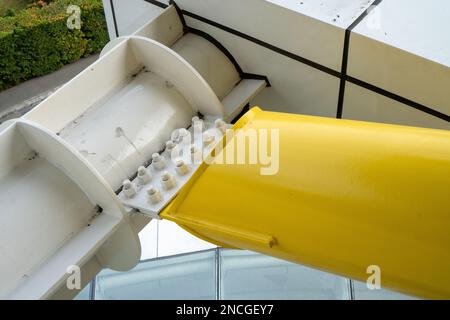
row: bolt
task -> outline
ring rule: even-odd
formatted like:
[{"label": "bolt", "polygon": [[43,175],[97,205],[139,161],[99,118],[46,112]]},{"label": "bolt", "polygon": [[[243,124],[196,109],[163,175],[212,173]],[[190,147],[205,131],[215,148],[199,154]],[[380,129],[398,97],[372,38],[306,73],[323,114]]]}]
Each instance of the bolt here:
[{"label": "bolt", "polygon": [[179,133],[180,137],[184,137],[190,135],[189,131],[187,129],[181,128],[180,130],[179,128]]},{"label": "bolt", "polygon": [[176,145],[173,141],[170,140],[166,142],[166,149],[169,153],[170,152],[174,149]]},{"label": "bolt", "polygon": [[136,190],[134,185],[129,179],[125,179],[123,183],[123,191],[126,197],[128,198],[132,198],[135,196],[136,192]]},{"label": "bolt", "polygon": [[209,145],[215,141],[215,137],[207,132],[206,131],[203,135],[203,144],[207,146],[208,145]]},{"label": "bolt", "polygon": [[194,129],[202,130],[203,128],[203,120],[202,120],[198,117],[196,116],[192,118],[192,125]]},{"label": "bolt", "polygon": [[151,179],[151,177],[148,171],[144,166],[140,166],[138,169],[138,179],[141,185],[144,185],[148,183]]},{"label": "bolt", "polygon": [[227,127],[226,121],[225,123],[222,119],[216,119],[215,122],[215,127],[219,129],[223,134],[225,134]]},{"label": "bolt", "polygon": [[152,156],[152,164],[154,168],[158,170],[162,170],[165,166],[165,160],[163,156],[157,153],[154,153]]},{"label": "bolt", "polygon": [[176,164],[176,168],[177,172],[181,175],[184,175],[188,173],[189,172],[189,168],[185,162],[181,159],[180,159],[178,160],[177,160],[175,164]]},{"label": "bolt", "polygon": [[150,187],[147,191],[148,196],[150,201],[154,204],[155,204],[161,201],[162,200],[162,196],[159,190],[153,186],[150,186]]},{"label": "bolt", "polygon": [[164,189],[169,190],[175,187],[176,183],[173,177],[168,171],[164,171],[161,177],[161,181],[164,188]]},{"label": "bolt", "polygon": [[179,129],[174,130],[171,134],[171,140],[176,143],[178,142],[179,138]]},{"label": "bolt", "polygon": [[123,183],[123,189],[125,190],[129,190],[131,188],[132,184],[130,180],[128,179],[126,180],[124,180]]},{"label": "bolt", "polygon": [[179,129],[179,143],[182,144],[190,144],[191,142],[191,133],[187,130],[183,128],[181,129]]},{"label": "bolt", "polygon": [[152,156],[152,161],[156,161],[156,162],[160,160],[161,159],[161,155],[157,153],[153,153]]},{"label": "bolt", "polygon": [[171,135],[171,140],[175,143],[190,143],[190,138],[188,141],[187,138],[190,137],[190,132],[184,128],[180,128],[173,131]]}]

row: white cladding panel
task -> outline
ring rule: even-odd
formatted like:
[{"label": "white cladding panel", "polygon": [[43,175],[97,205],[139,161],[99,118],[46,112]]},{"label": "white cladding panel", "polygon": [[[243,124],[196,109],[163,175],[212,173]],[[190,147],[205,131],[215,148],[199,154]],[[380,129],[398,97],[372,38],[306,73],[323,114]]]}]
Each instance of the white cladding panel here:
[{"label": "white cladding panel", "polygon": [[450,116],[450,45],[448,33],[450,29],[450,2],[446,0],[423,1],[417,0],[383,0],[354,30],[351,38],[348,71],[349,75],[416,102]]}]

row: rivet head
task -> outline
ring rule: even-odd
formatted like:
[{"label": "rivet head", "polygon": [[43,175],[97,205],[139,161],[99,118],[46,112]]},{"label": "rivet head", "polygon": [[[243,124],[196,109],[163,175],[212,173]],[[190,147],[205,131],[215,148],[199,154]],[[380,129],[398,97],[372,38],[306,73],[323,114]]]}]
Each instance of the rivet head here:
[{"label": "rivet head", "polygon": [[189,168],[183,159],[178,159],[175,163],[176,168],[177,172],[181,175],[184,175],[188,173],[189,172]]},{"label": "rivet head", "polygon": [[196,116],[192,118],[192,125],[195,131],[196,130],[202,130],[203,128],[203,123],[205,122],[198,117]]},{"label": "rivet head", "polygon": [[151,179],[151,177],[148,171],[144,166],[140,166],[138,169],[138,179],[141,185],[144,184],[148,183]]},{"label": "rivet head", "polygon": [[136,192],[136,190],[132,182],[128,179],[125,179],[123,183],[123,192],[127,198],[131,198],[135,196]]},{"label": "rivet head", "polygon": [[161,176],[161,182],[164,188],[164,189],[169,190],[175,187],[176,183],[174,178],[168,171],[164,171]]},{"label": "rivet head", "polygon": [[221,119],[216,119],[215,122],[214,121],[216,127],[219,128],[226,125],[226,123]]},{"label": "rivet head", "polygon": [[147,188],[147,194],[151,203],[155,204],[161,201],[162,200],[162,196],[159,190],[153,186],[150,186],[148,190]]},{"label": "rivet head", "polygon": [[166,150],[170,151],[174,149],[176,145],[173,141],[169,140],[171,141],[167,141],[166,144]]},{"label": "rivet head", "polygon": [[183,128],[179,129],[179,136],[181,137],[185,137],[189,135],[190,135],[190,133],[187,129]]},{"label": "rivet head", "polygon": [[144,166],[140,166],[138,169],[138,174],[139,176],[143,176],[143,175],[147,174],[147,171],[145,167]]},{"label": "rivet head", "polygon": [[206,131],[203,135],[203,141],[204,145],[209,145],[215,141],[215,137],[207,132]]},{"label": "rivet head", "polygon": [[178,142],[181,144],[190,144],[191,142],[191,134],[188,130],[184,129],[180,129],[179,132],[179,137]]},{"label": "rivet head", "polygon": [[168,181],[171,177],[170,173],[168,171],[164,171],[161,177],[162,181]]},{"label": "rivet head", "polygon": [[160,158],[161,156],[157,153],[153,153],[152,155],[152,159],[153,161],[157,161],[161,159]]},{"label": "rivet head", "polygon": [[225,133],[227,129],[227,125],[226,122],[225,122],[221,119],[216,119],[215,122],[215,127],[220,130],[223,134]]},{"label": "rivet head", "polygon": [[158,170],[162,170],[165,166],[165,161],[164,157],[157,153],[154,153],[152,156],[152,166],[156,169]]}]

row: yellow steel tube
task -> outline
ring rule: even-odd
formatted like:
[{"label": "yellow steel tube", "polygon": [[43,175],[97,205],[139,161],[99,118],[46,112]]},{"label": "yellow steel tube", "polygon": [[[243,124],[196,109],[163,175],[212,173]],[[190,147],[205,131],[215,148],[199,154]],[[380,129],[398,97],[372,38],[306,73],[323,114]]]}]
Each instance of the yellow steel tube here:
[{"label": "yellow steel tube", "polygon": [[[450,298],[450,131],[417,128],[266,112],[254,107],[234,127],[241,132],[258,129],[279,130],[279,171],[273,175],[261,175],[261,164],[203,164],[189,183],[162,214],[162,217],[176,222],[198,236],[215,243],[238,248],[248,249],[363,281],[369,277],[368,266],[379,266],[381,273],[381,286],[410,294],[430,298]],[[226,143],[227,147],[237,140],[235,136]],[[251,156],[247,147],[246,156]]]}]

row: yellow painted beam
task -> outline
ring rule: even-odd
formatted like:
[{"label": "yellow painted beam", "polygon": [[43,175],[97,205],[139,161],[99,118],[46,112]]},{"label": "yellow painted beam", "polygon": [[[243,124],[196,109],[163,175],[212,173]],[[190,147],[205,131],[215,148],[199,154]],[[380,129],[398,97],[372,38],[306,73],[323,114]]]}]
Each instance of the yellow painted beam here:
[{"label": "yellow painted beam", "polygon": [[[417,128],[268,112],[253,107],[235,126],[236,132],[244,133],[261,129],[279,133],[279,171],[272,175],[261,175],[261,169],[268,166],[260,164],[203,164],[189,183],[162,214],[163,218],[174,221],[201,238],[220,245],[252,250],[362,281],[368,278],[367,270],[368,266],[380,266],[381,286],[417,296],[429,298],[450,298],[450,131]],[[237,135],[226,141],[224,150],[215,154],[226,153],[229,147],[237,144]],[[250,148],[246,148],[246,157],[250,155]]]}]

